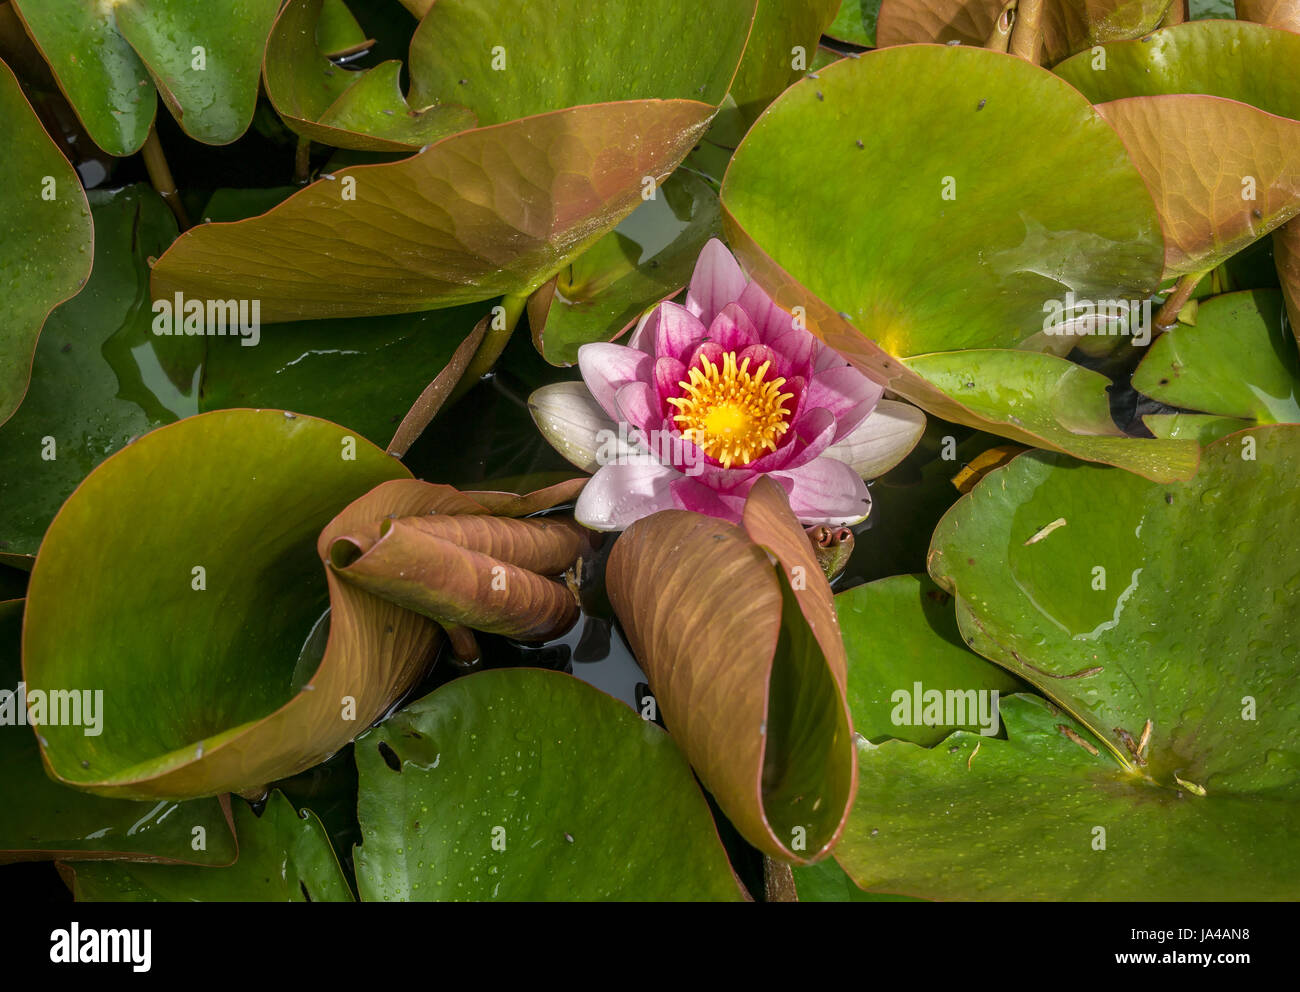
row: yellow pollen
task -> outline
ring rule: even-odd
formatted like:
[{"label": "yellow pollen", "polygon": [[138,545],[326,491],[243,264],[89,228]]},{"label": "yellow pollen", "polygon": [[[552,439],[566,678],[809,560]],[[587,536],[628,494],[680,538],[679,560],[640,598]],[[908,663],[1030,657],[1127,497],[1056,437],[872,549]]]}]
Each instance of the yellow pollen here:
[{"label": "yellow pollen", "polygon": [[689,380],[678,382],[685,395],[667,399],[679,411],[673,418],[684,436],[727,469],[734,464],[745,465],[777,447],[777,442],[789,429],[784,401],[793,398],[793,393],[779,391],[787,380],[780,378],[764,381],[771,362],[765,362],[753,373],[749,373],[750,358],[745,358],[738,367],[735,352],[726,352],[720,367],[705,357],[700,357],[703,368],[693,367],[689,370]]}]

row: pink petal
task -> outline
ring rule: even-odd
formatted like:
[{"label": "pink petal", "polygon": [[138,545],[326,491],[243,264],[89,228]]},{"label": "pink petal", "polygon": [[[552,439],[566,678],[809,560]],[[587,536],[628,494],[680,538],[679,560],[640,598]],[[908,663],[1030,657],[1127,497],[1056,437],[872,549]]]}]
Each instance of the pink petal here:
[{"label": "pink petal", "polygon": [[699,368],[703,370],[702,358],[707,357],[712,365],[720,368],[723,362],[724,349],[716,342],[710,340],[703,342],[694,349],[689,359],[685,363],[687,368]]},{"label": "pink petal", "polygon": [[838,422],[835,440],[842,439],[861,423],[869,414],[883,395],[883,388],[850,366],[844,365],[830,368],[815,375],[809,384],[806,395],[806,408],[825,408],[833,414]]},{"label": "pink petal", "polygon": [[883,475],[903,460],[919,441],[925,430],[926,420],[924,413],[914,406],[896,401],[881,400],[871,414],[855,429],[826,449],[824,456],[846,463],[863,479],[873,479]]},{"label": "pink petal", "polygon": [[669,356],[661,356],[654,364],[654,379],[659,409],[662,416],[672,417],[677,411],[665,402],[667,398],[678,396],[682,392],[680,383],[688,378],[686,367],[679,359]]},{"label": "pink petal", "polygon": [[791,372],[810,379],[813,372],[813,360],[820,342],[809,332],[800,330],[792,330],[769,343],[777,353],[785,359]]},{"label": "pink petal", "polygon": [[708,334],[709,339],[717,343],[726,352],[739,351],[758,342],[757,332],[745,312],[736,303],[727,303],[709,325]]},{"label": "pink petal", "polygon": [[762,342],[770,344],[795,328],[793,315],[777,306],[758,283],[751,282],[745,288],[738,301],[741,308],[747,313],[755,327]]},{"label": "pink petal", "polygon": [[723,495],[693,479],[683,477],[674,480],[670,485],[673,497],[678,508],[684,509],[739,523],[744,504],[743,497]]},{"label": "pink petal", "polygon": [[664,424],[656,390],[650,384],[638,381],[626,384],[617,391],[615,400],[622,419],[638,428],[647,435],[647,440],[652,441],[651,433],[662,431]]},{"label": "pink petal", "polygon": [[645,328],[645,333],[653,335],[656,355],[673,357],[682,360],[698,342],[706,338],[707,328],[699,319],[679,304],[667,302],[660,305],[652,315]]},{"label": "pink petal", "polygon": [[686,308],[704,323],[709,325],[726,304],[738,301],[747,284],[745,276],[733,256],[717,238],[710,240],[701,252],[694,271],[686,299]]},{"label": "pink petal", "polygon": [[578,363],[583,378],[596,400],[609,416],[619,419],[620,415],[616,401],[616,392],[624,386],[635,381],[649,382],[653,373],[652,359],[646,353],[630,347],[609,343],[590,343],[580,347],[578,353]]},{"label": "pink petal", "polygon": [[584,526],[595,530],[608,531],[623,530],[639,519],[661,510],[674,508],[676,504],[670,487],[673,480],[680,477],[673,469],[661,465],[628,464],[603,466],[589,481],[579,497],[574,511],[575,519]]},{"label": "pink petal", "polygon": [[774,473],[772,477],[779,481],[783,478],[792,484],[789,493],[791,509],[804,524],[824,523],[833,526],[849,525],[864,519],[870,510],[871,500],[867,486],[852,468],[832,458],[822,457],[793,470]]}]

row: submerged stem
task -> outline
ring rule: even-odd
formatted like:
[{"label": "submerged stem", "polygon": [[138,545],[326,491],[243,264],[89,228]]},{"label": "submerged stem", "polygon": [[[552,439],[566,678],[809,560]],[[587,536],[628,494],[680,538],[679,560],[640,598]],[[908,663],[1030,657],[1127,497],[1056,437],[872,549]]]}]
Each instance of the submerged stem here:
[{"label": "submerged stem", "polygon": [[1159,310],[1154,321],[1154,331],[1158,334],[1170,329],[1176,323],[1178,314],[1190,298],[1196,286],[1206,273],[1191,273],[1181,277]]},{"label": "submerged stem", "polygon": [[1043,0],[1021,0],[1017,5],[1014,24],[1012,28],[1009,45],[1010,53],[1038,65],[1040,59],[1042,43]]},{"label": "submerged stem", "polygon": [[160,143],[155,125],[150,130],[141,152],[152,185],[174,214],[181,230],[186,230],[191,226]]},{"label": "submerged stem", "polygon": [[306,185],[310,178],[310,163],[311,139],[299,135],[295,153],[294,182],[299,185]]}]

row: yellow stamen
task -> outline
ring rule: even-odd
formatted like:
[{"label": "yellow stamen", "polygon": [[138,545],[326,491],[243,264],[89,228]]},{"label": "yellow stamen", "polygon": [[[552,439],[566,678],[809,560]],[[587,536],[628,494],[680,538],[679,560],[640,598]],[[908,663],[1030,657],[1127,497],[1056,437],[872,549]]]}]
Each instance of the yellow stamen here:
[{"label": "yellow stamen", "polygon": [[782,405],[795,394],[780,391],[786,380],[780,377],[764,382],[770,363],[765,361],[752,375],[748,370],[750,359],[746,357],[737,367],[736,352],[726,352],[720,367],[701,356],[702,368],[691,367],[688,379],[678,383],[684,395],[667,399],[679,412],[672,418],[682,431],[682,435],[726,468],[748,464],[767,452],[776,450],[777,442],[789,429],[788,417],[791,412]]}]

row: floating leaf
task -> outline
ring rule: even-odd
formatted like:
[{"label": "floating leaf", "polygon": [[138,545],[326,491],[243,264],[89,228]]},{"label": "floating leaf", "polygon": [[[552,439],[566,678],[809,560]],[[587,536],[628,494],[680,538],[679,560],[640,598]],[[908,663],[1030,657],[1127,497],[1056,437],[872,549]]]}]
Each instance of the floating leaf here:
[{"label": "floating leaf", "polygon": [[[332,534],[320,532],[347,504],[378,484],[405,474],[398,461],[334,424],[275,411],[237,410],[198,415],[154,431],[106,460],[78,487],[49,528],[30,578],[23,663],[30,688],[89,687],[104,689],[103,734],[92,738],[69,726],[42,726],[46,766],[62,782],[100,794],[132,798],[173,798],[252,790],[320,762],[388,709],[423,669],[435,633],[427,621],[394,607],[381,610],[324,574],[317,544],[328,547]],[[354,521],[342,513],[331,526],[347,529]]]},{"label": "floating leaf", "polygon": [[[747,127],[772,100],[805,72],[810,70],[819,39],[835,17],[841,0],[760,0],[744,54],[730,92],[737,105],[743,126]],[[848,0],[845,6],[857,5],[861,0]]]},{"label": "floating leaf", "polygon": [[438,0],[422,19],[411,44],[412,103],[416,106],[452,101],[469,106],[478,116],[480,125],[491,125],[565,108],[610,101],[689,100],[717,106],[726,94],[742,56],[755,14],[755,0],[714,0],[709,9],[709,30],[700,30],[698,9],[674,0],[592,4],[583,0],[553,0],[546,4],[519,5],[515,0]]},{"label": "floating leaf", "polygon": [[1300,32],[1300,5],[1293,0],[1236,0],[1236,16],[1240,19],[1264,24],[1271,27]]},{"label": "floating leaf", "polygon": [[1165,277],[1206,272],[1300,212],[1300,121],[1278,117],[1239,102],[1211,96],[1183,94],[1130,98],[1100,105],[1097,110],[1115,127],[1151,191],[1160,217],[1165,240]]},{"label": "floating leaf", "polygon": [[705,242],[721,233],[717,196],[704,180],[685,170],[679,170],[618,225],[530,298],[528,307],[529,325],[538,349],[551,364],[573,365],[581,344],[614,339],[629,328],[647,309],[678,292],[688,281]]},{"label": "floating leaf", "polygon": [[152,313],[148,302],[149,256],[160,254],[177,234],[174,217],[158,196],[145,185],[109,192],[94,190],[88,194],[95,226],[95,264],[89,280],[80,294],[52,311],[36,350],[30,391],[16,414],[0,431],[0,539],[9,550],[35,554],[45,530],[60,506],[93,467],[137,436],[198,410],[197,381],[203,360],[204,338],[157,336],[151,332]]},{"label": "floating leaf", "polygon": [[[750,132],[734,158],[723,189],[724,222],[734,248],[781,307],[804,309],[808,327],[859,368],[936,416],[1022,441],[1140,466],[1157,478],[1180,478],[1194,469],[1194,455],[1187,446],[1161,447],[1138,441],[1076,437],[1075,419],[1086,420],[1086,434],[1119,432],[1100,423],[1093,400],[1082,418],[1054,402],[1064,376],[1078,389],[1070,364],[1026,356],[1018,377],[1042,387],[996,396],[995,410],[977,409],[898,359],[960,349],[1069,346],[1069,338],[1045,338],[1051,307],[1064,308],[1072,293],[1077,299],[1143,301],[1157,284],[1163,251],[1150,195],[1113,130],[1075,92],[1021,59],[992,52],[911,45],[842,61],[786,91]],[[920,79],[928,82],[903,104],[887,95]],[[1081,168],[1088,174],[1063,194],[1058,176]],[[1010,158],[1024,166],[1010,172],[1000,164]],[[976,153],[995,146],[998,155]]]},{"label": "floating leaf", "polygon": [[354,899],[321,821],[309,809],[299,813],[280,791],[274,791],[259,817],[242,801],[235,806],[235,822],[239,840],[239,859],[233,866],[222,868],[152,865],[127,862],[79,864],[72,869],[74,898],[79,902],[349,902]]},{"label": "floating leaf", "polygon": [[[1038,687],[1061,707],[1024,695],[1000,701],[1006,741],[959,732],[930,750],[895,741],[861,749],[858,801],[836,858],[858,882],[870,888],[940,898],[1120,899],[1289,898],[1300,877],[1300,861],[1289,838],[1300,823],[1300,728],[1289,715],[1297,705],[1292,660],[1300,552],[1283,535],[1287,515],[1277,512],[1300,465],[1300,429],[1273,425],[1211,443],[1196,479],[1164,488],[1122,473],[1039,452],[1027,453],[988,477],[947,515],[932,543],[931,572],[957,596],[957,617],[964,638],[978,651]],[[928,624],[913,622],[913,636],[947,644]],[[858,658],[850,651],[850,687]]]},{"label": "floating leaf", "polygon": [[[0,602],[0,694],[0,712],[15,706],[0,722],[0,761],[5,769],[7,794],[20,800],[0,804],[0,863],[25,860],[123,858],[220,865],[234,862],[237,851],[228,800],[204,799],[184,803],[103,799],[57,783],[45,773],[35,732],[28,725],[16,722],[22,702],[12,696],[23,679],[20,661],[22,601]],[[90,710],[82,709],[82,732],[95,729]],[[95,715],[103,710],[89,697]]]},{"label": "floating leaf", "polygon": [[[848,697],[856,734],[869,741],[893,738],[927,746],[935,745],[956,728],[978,734],[985,728],[998,732],[996,704],[981,710],[980,697],[996,691],[1004,697],[1024,688],[1022,682],[972,653],[962,640],[952,609],[952,597],[926,576],[898,575],[847,590],[834,598],[847,656],[852,659],[848,682]],[[945,701],[949,692],[958,694],[952,704],[953,721],[931,721],[926,693],[937,691]]]},{"label": "floating leaf", "polygon": [[1278,116],[1300,119],[1300,77],[1293,69],[1300,61],[1300,35],[1242,21],[1206,20],[1185,23],[1161,29],[1140,40],[1112,42],[1103,47],[1104,58],[1084,51],[1057,66],[1054,71],[1097,104],[1127,97],[1182,93],[1204,94],[1247,103]]},{"label": "floating leaf", "polygon": [[34,354],[42,327],[53,307],[77,293],[90,274],[91,257],[87,249],[93,241],[93,228],[85,195],[74,170],[48,135],[25,98],[12,71],[0,61],[0,120],[6,121],[5,149],[0,164],[7,182],[0,198],[0,224],[7,233],[0,247],[0,284],[6,288],[0,302],[0,425],[9,419],[22,401],[28,387]]},{"label": "floating leaf", "polygon": [[669,730],[727,816],[749,842],[773,858],[802,865],[818,860],[835,844],[853,795],[853,748],[844,697],[843,650],[826,580],[778,485],[764,477],[751,490],[741,527],[688,511],[667,510],[637,521],[619,538],[610,555],[605,574],[609,596]]},{"label": "floating leaf", "polygon": [[256,100],[263,47],[278,9],[278,0],[210,0],[202,5],[175,0],[121,0],[111,3],[89,3],[82,0],[15,0],[14,6],[91,137],[108,153],[121,156],[138,151],[152,126],[157,91],[187,134],[201,141],[223,145],[241,136],[251,122]]},{"label": "floating leaf", "polygon": [[569,675],[531,669],[491,670],[459,679],[407,707],[356,743],[363,843],[355,853],[361,898],[373,900],[734,900],[742,896],[690,768],[667,735],[627,707]]},{"label": "floating leaf", "polygon": [[842,0],[832,23],[826,29],[824,33],[832,38],[869,48],[876,47],[876,29],[881,0]]},{"label": "floating leaf", "polygon": [[391,59],[365,71],[349,70],[330,61],[317,43],[325,0],[292,0],[280,12],[267,42],[264,69],[268,97],[290,128],[303,137],[338,147],[377,151],[409,151],[476,124],[475,114],[467,108],[452,104],[410,107],[400,88],[401,63]]},{"label": "floating leaf", "polygon": [[1220,422],[1217,427],[1223,434],[1256,423],[1300,423],[1297,390],[1300,386],[1300,361],[1293,341],[1283,328],[1284,304],[1280,293],[1271,289],[1219,295],[1199,305],[1196,326],[1180,325],[1162,335],[1151,347],[1132,377],[1133,388],[1165,404],[1234,419]]},{"label": "floating leaf", "polygon": [[639,203],[643,177],[664,178],[697,139],[713,108],[693,101],[647,101],[577,107],[496,127],[456,134],[401,162],[351,167],[314,183],[264,215],[237,223],[201,225],[180,237],[153,269],[153,296],[225,299],[237,285],[241,294],[260,301],[262,318],[267,322],[409,312],[481,301],[501,294],[531,292],[612,227]]}]

